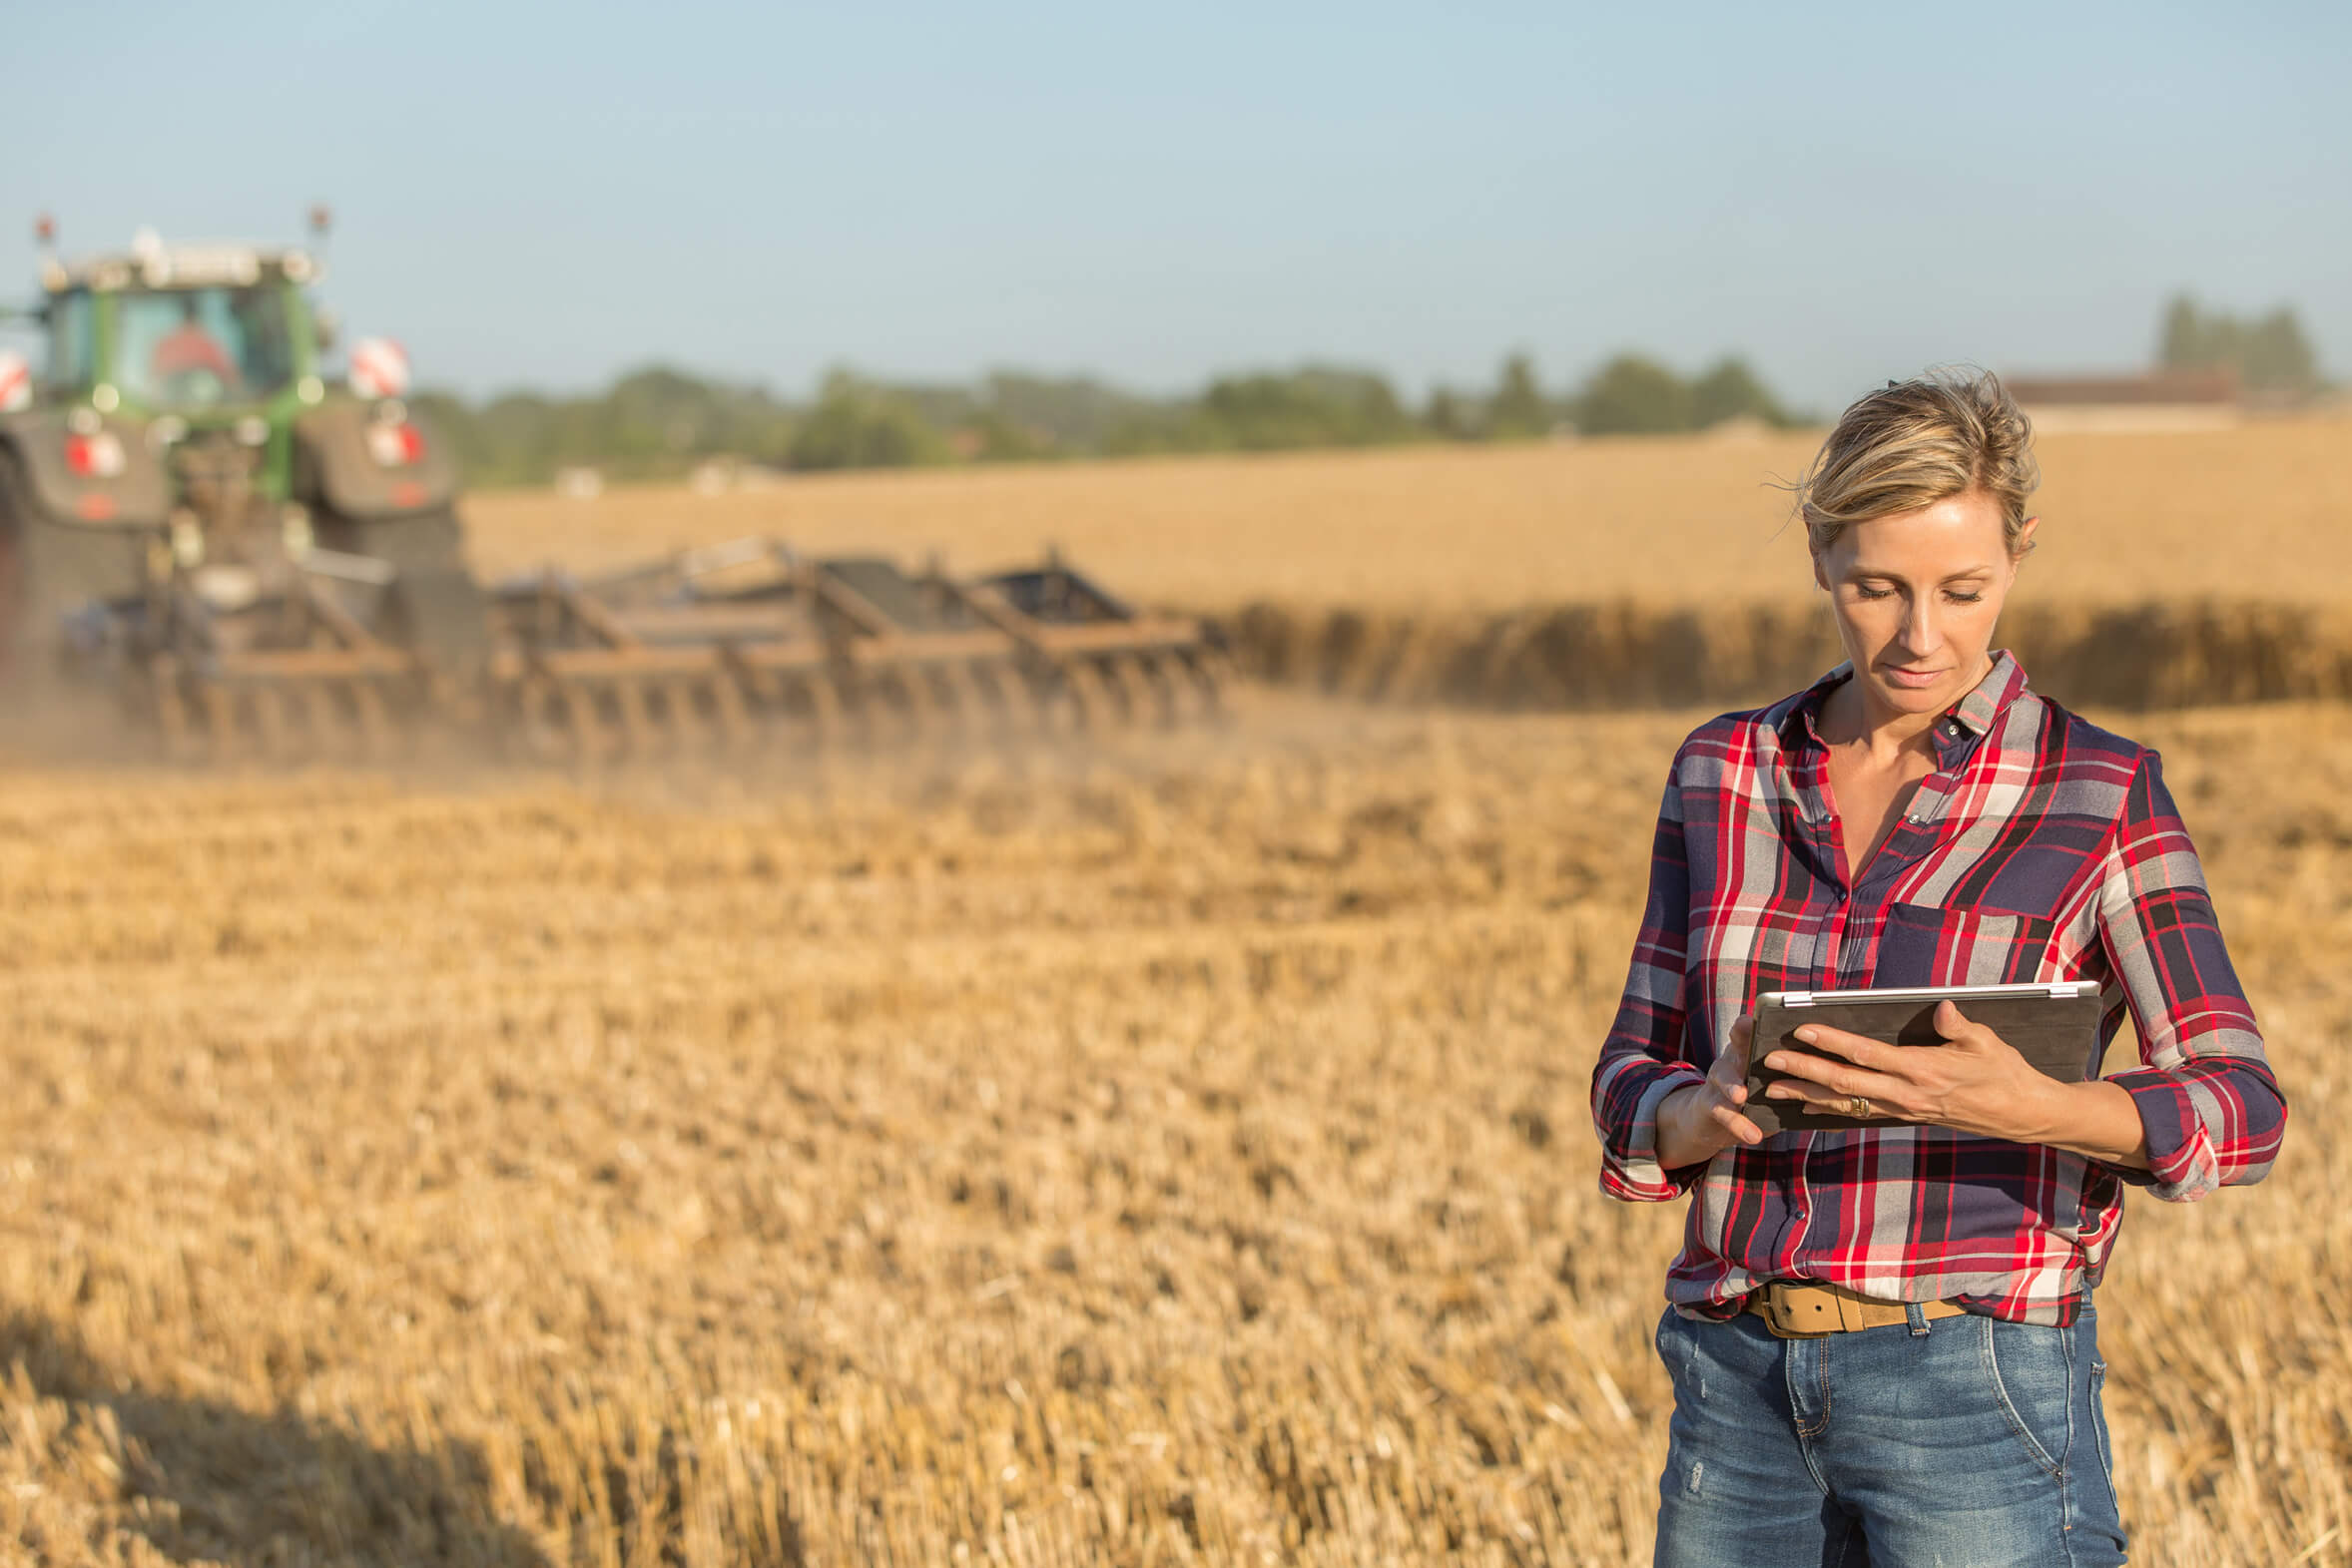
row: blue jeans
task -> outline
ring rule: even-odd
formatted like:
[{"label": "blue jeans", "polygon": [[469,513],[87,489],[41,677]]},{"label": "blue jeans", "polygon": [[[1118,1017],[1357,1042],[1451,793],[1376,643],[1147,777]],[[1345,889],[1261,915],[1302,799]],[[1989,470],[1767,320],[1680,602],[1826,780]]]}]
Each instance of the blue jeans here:
[{"label": "blue jeans", "polygon": [[1979,1315],[1926,1319],[1805,1339],[1779,1340],[1751,1313],[1720,1322],[1684,1318],[1669,1307],[1656,1338],[1676,1393],[1667,1462],[1661,1481],[1655,1568],[2084,1568],[2125,1562],[2100,1391],[2105,1366],[2096,1356],[2094,1316],[2086,1303],[2078,1323],[2068,1328],[2013,1323]]}]

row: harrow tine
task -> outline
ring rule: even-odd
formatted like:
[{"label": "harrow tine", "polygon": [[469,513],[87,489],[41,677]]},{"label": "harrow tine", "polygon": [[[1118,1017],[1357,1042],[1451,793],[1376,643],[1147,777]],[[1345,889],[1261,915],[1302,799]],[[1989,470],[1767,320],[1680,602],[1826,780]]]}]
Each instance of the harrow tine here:
[{"label": "harrow tine", "polygon": [[1222,656],[1204,648],[1171,656],[1196,695],[1198,716],[1203,720],[1215,720],[1223,714],[1221,686],[1229,676],[1229,667]]},{"label": "harrow tine", "polygon": [[856,744],[868,749],[877,749],[892,738],[891,707],[888,676],[862,675],[844,685],[845,707],[850,720],[849,735]]},{"label": "harrow tine", "polygon": [[359,679],[351,683],[349,689],[360,755],[370,759],[381,759],[389,754],[388,720],[380,695],[373,680]]},{"label": "harrow tine", "polygon": [[709,682],[708,689],[722,746],[729,751],[741,751],[750,740],[751,728],[741,688],[734,669],[725,669]]},{"label": "harrow tine", "polygon": [[197,748],[189,723],[187,708],[182,696],[177,661],[168,655],[157,655],[150,663],[149,678],[158,726],[163,739],[166,757],[175,762],[192,761]]},{"label": "harrow tine", "polygon": [[1025,681],[1033,734],[1041,739],[1078,734],[1083,728],[1083,711],[1080,698],[1067,680],[1067,666],[1055,666],[1048,674],[1028,676]]},{"label": "harrow tine", "polygon": [[207,681],[202,687],[200,696],[207,729],[207,750],[214,763],[225,763],[233,759],[239,750],[236,744],[235,706],[230,692],[217,682]]},{"label": "harrow tine", "polygon": [[936,676],[947,698],[945,707],[959,736],[969,739],[982,731],[984,719],[984,703],[970,665],[954,660],[937,668]]},{"label": "harrow tine", "polygon": [[376,761],[384,755],[383,738],[370,724],[370,703],[373,695],[371,683],[364,679],[354,679],[341,684],[337,692],[339,699],[338,715],[345,731],[351,756],[361,762]]},{"label": "harrow tine", "polygon": [[1089,660],[1075,658],[1064,668],[1064,681],[1074,707],[1078,728],[1090,734],[1109,728],[1112,717],[1112,701],[1099,672]]},{"label": "harrow tine", "polygon": [[1017,674],[1002,663],[989,661],[965,668],[965,674],[982,706],[988,728],[997,733],[1034,729],[1035,714]]},{"label": "harrow tine", "polygon": [[525,689],[530,706],[531,742],[534,754],[542,761],[558,765],[578,762],[582,744],[580,728],[575,716],[572,697],[564,685],[543,674],[535,676]]},{"label": "harrow tine", "polygon": [[551,762],[575,766],[584,759],[593,715],[583,711],[590,706],[587,694],[576,690],[572,684],[549,677],[543,679],[538,695],[538,716],[544,738],[544,756]]},{"label": "harrow tine", "polygon": [[633,679],[624,678],[614,681],[613,686],[621,718],[622,742],[631,757],[642,758],[654,756],[653,730],[643,683]]},{"label": "harrow tine", "polygon": [[844,738],[845,722],[840,688],[832,676],[820,673],[804,677],[800,686],[807,701],[813,739],[820,748],[837,749]]},{"label": "harrow tine", "polygon": [[675,679],[662,684],[660,694],[664,721],[672,747],[683,752],[699,752],[707,749],[710,735],[696,704],[696,682],[691,679]]},{"label": "harrow tine", "polygon": [[310,697],[312,723],[323,744],[332,748],[338,758],[353,763],[368,760],[371,755],[366,738],[359,726],[352,682],[343,681],[315,686]]},{"label": "harrow tine", "polygon": [[329,717],[322,714],[323,695],[315,683],[306,681],[288,687],[283,694],[284,710],[290,725],[289,740],[303,759],[336,760],[343,755],[337,743],[340,738]]},{"label": "harrow tine", "polygon": [[1154,712],[1158,726],[1163,729],[1180,729],[1184,719],[1181,670],[1174,664],[1172,655],[1140,655],[1137,662],[1140,675],[1151,691]]},{"label": "harrow tine", "polygon": [[247,696],[265,759],[272,762],[285,761],[287,753],[286,714],[280,691],[274,686],[265,685],[254,688]]},{"label": "harrow tine", "polygon": [[278,705],[283,758],[298,761],[321,759],[325,749],[325,739],[310,707],[310,682],[294,682],[272,690],[272,696]]},{"label": "harrow tine", "polygon": [[568,760],[576,764],[601,762],[606,750],[606,734],[594,695],[581,681],[566,681],[558,684],[555,695],[568,739]]},{"label": "harrow tine", "polygon": [[1008,730],[1027,737],[1044,737],[1052,734],[1052,720],[1043,690],[1028,667],[1010,661],[998,665],[990,672],[999,698],[1003,722]]},{"label": "harrow tine", "polygon": [[925,739],[933,727],[929,695],[920,670],[916,668],[901,668],[893,673],[886,684],[896,694],[899,717],[899,738],[910,743],[919,743]]},{"label": "harrow tine", "polygon": [[910,668],[903,679],[910,693],[919,737],[935,742],[943,738],[960,735],[965,722],[957,696],[948,684],[940,667],[927,665]]},{"label": "harrow tine", "polygon": [[497,695],[492,736],[506,756],[538,759],[543,742],[542,722],[535,708],[538,699],[534,677],[525,673]]},{"label": "harrow tine", "polygon": [[723,708],[732,703],[740,726],[739,736],[747,751],[757,754],[772,747],[781,748],[787,744],[793,728],[792,684],[776,673],[738,665],[731,669],[729,679],[723,683],[726,693],[719,699]]},{"label": "harrow tine", "polygon": [[1106,661],[1112,681],[1120,699],[1124,719],[1129,725],[1139,727],[1157,718],[1160,705],[1148,671],[1148,656],[1140,655]]}]

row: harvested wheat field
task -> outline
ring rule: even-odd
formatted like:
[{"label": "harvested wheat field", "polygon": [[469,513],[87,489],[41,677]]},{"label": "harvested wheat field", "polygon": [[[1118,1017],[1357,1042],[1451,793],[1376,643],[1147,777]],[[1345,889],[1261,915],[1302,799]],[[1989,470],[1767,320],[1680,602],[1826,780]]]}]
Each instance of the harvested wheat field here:
[{"label": "harvested wheat field", "polygon": [[[1220,613],[1262,602],[1322,611],[1506,611],[1541,605],[1629,600],[1655,605],[1806,598],[1806,563],[1781,482],[1801,474],[1822,434],[1818,430],[1759,437],[1626,437],[1532,444],[1075,463],[802,476],[713,496],[651,487],[580,501],[538,492],[485,493],[468,501],[477,563],[497,574],[554,560],[587,567],[749,533],[779,534],[814,552],[881,549],[916,563],[934,551],[959,572],[1031,558],[1051,542],[1128,595]],[[2041,437],[2043,542],[2033,562],[2028,598],[2108,607],[2201,594],[2232,600],[2336,603],[2352,585],[2352,419],[2271,420],[2200,432],[2058,432]]]},{"label": "harvested wheat field", "polygon": [[[1245,670],[1263,680],[1359,699],[1546,710],[1750,705],[1803,684],[1837,658],[1781,483],[1803,472],[1820,432],[1753,438],[1662,438],[805,477],[715,496],[642,489],[585,501],[510,492],[473,500],[477,560],[499,574],[554,558],[588,568],[752,532],[785,536],[813,553],[881,550],[969,572],[1032,559],[1051,542],[1120,593],[1216,617]],[[2077,704],[2125,708],[2352,697],[2352,419],[2273,420],[2197,432],[2058,431],[2041,439],[2043,533],[2006,622],[2012,643],[2052,692]]]},{"label": "harvested wheat field", "polygon": [[[1062,757],[987,753],[695,780],[0,773],[0,1556],[54,1563],[1628,1563],[1645,1559],[1669,1391],[1649,1343],[1679,1213],[1600,1199],[1584,1087],[1624,969],[1659,779],[1692,714],[1560,717],[1409,712],[1258,698],[1228,732]],[[2352,1564],[2352,1086],[2340,1059],[2352,1022],[2352,711],[2331,705],[2190,712],[2131,722],[2164,750],[2297,1116],[2271,1181],[2178,1209],[2136,1199],[2101,1306],[2119,1488],[2147,1564]]]}]

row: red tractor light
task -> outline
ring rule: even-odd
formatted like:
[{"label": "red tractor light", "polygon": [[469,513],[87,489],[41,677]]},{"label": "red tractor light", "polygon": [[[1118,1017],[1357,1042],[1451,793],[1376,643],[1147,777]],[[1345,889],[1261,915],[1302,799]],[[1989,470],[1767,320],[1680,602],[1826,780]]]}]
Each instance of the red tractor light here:
[{"label": "red tractor light", "polygon": [[126,468],[126,455],[120,439],[110,431],[101,430],[95,433],[71,433],[66,437],[65,454],[68,469],[78,477],[88,479],[110,479],[120,476]]},{"label": "red tractor light", "polygon": [[422,432],[413,423],[403,420],[395,423],[385,422],[370,423],[365,432],[371,457],[382,468],[412,467],[423,459],[424,447]]}]

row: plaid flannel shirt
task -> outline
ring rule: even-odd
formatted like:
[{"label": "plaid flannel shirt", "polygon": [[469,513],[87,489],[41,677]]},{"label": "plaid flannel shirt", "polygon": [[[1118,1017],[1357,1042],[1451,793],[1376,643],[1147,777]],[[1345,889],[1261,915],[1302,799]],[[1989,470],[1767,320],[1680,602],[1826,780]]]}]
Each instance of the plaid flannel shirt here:
[{"label": "plaid flannel shirt", "polygon": [[[2126,1182],[2175,1202],[2262,1178],[2277,1153],[2286,1110],[2215,919],[2194,849],[2161,780],[2156,753],[2094,727],[2028,690],[2023,670],[2004,652],[1986,679],[1934,726],[1937,765],[1855,886],[1847,886],[1816,715],[1849,666],[1769,709],[1714,719],[1677,752],[1656,830],[1648,899],[1619,1010],[1592,1078],[1605,1193],[1632,1202],[1691,1195],[1684,1246],[1668,1273],[1667,1297],[1688,1313],[1729,1315],[1755,1287],[1775,1279],[1826,1281],[1886,1300],[1958,1299],[1975,1310],[2023,1322],[2071,1323],[2115,1241]],[[2109,1077],[2132,1095],[2146,1129],[2150,1173],[2127,1171],[2068,1152],[1921,1126],[1781,1133],[1687,1169],[1663,1170],[1656,1159],[1657,1108],[1672,1091],[1699,1083],[1737,1020],[1763,991],[2071,980],[2102,985],[2102,1052],[2129,1007],[2142,1065]]]}]

